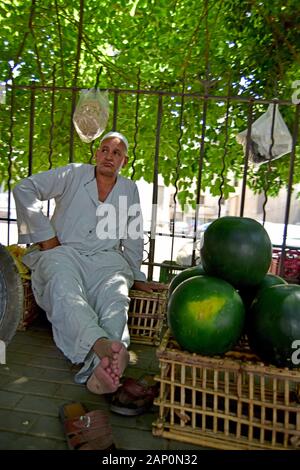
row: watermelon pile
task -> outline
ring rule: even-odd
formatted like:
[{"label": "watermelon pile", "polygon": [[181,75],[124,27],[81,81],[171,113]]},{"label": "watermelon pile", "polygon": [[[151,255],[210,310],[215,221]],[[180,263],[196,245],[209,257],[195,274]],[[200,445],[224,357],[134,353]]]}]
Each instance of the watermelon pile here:
[{"label": "watermelon pile", "polygon": [[[222,354],[233,348],[244,332],[248,335],[251,348],[263,361],[283,367],[300,367],[300,286],[288,284],[280,277],[267,273],[272,259],[272,246],[268,235],[263,226],[253,219],[238,217],[222,217],[210,224],[204,234],[201,250],[201,265],[184,270],[173,279],[169,287],[168,323],[174,337],[182,348],[193,353],[208,355]],[[299,362],[297,358],[297,340],[299,340]]]}]

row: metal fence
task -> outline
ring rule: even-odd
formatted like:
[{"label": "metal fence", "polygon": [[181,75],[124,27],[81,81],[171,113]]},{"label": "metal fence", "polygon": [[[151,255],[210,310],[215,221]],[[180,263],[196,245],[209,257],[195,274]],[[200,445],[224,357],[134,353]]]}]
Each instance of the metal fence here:
[{"label": "metal fence", "polygon": [[[162,237],[168,237],[170,248],[167,262],[163,264],[165,270],[174,270],[174,244],[177,238],[185,237],[192,242],[191,265],[197,262],[197,232],[203,187],[208,186],[204,180],[212,153],[212,114],[219,110],[221,126],[214,131],[220,134],[218,164],[220,173],[215,176],[218,189],[217,215],[221,215],[222,204],[225,198],[226,174],[231,160],[230,149],[235,141],[232,119],[240,114],[245,117],[243,124],[247,135],[247,145],[240,152],[242,160],[240,164],[241,178],[241,189],[238,215],[245,216],[245,202],[248,180],[251,176],[249,165],[252,151],[251,144],[252,125],[256,116],[269,104],[274,104],[271,130],[270,159],[265,165],[265,175],[270,176],[272,172],[272,154],[275,113],[278,106],[287,108],[291,117],[292,148],[289,157],[284,216],[282,221],[284,225],[281,253],[276,272],[283,274],[287,242],[287,234],[293,189],[299,122],[299,106],[287,100],[268,100],[226,95],[222,96],[211,95],[207,89],[204,93],[191,93],[183,86],[182,92],[141,90],[140,88],[108,89],[112,111],[109,125],[111,130],[129,129],[133,145],[131,163],[131,178],[136,179],[136,167],[139,161],[139,149],[144,145],[139,140],[141,128],[147,126],[147,122],[141,122],[141,116],[147,115],[147,111],[156,116],[154,125],[147,131],[153,146],[152,151],[153,158],[149,169],[153,186],[151,227],[145,232],[145,253],[144,264],[148,266],[148,278],[152,280],[155,267],[163,267],[161,262],[156,261],[156,251]],[[17,221],[12,212],[12,186],[19,178],[40,171],[41,162],[49,168],[54,168],[63,161],[65,163],[77,161],[77,152],[82,152],[82,145],[76,135],[72,120],[73,114],[80,89],[76,87],[57,87],[54,75],[52,86],[40,86],[35,83],[28,85],[18,85],[13,82],[6,90],[7,100],[2,121],[5,132],[5,146],[2,150],[2,172],[8,196],[7,203],[7,213],[1,214],[0,221],[6,223],[7,243],[10,244],[12,226]],[[158,180],[162,159],[171,159],[170,170],[175,188],[172,209],[174,213],[171,219],[176,220],[181,172],[185,165],[185,149],[189,144],[192,148],[195,156],[193,168],[195,180],[193,226],[194,230],[192,235],[178,235],[171,223],[168,232],[163,233],[157,230]],[[63,116],[64,136],[64,149],[68,148],[68,155],[64,154],[57,160],[57,154],[62,136],[55,132],[59,125],[57,115]],[[15,137],[22,127],[26,138],[26,148],[22,155],[22,166],[18,162],[18,152]],[[268,198],[273,178],[266,178],[266,185],[262,188],[263,200],[263,221],[267,220]],[[44,130],[49,136],[47,148],[39,148],[37,135],[43,133],[43,118],[46,114],[51,127]],[[93,142],[85,153],[86,163],[91,162],[94,150]],[[172,132],[172,147],[167,155],[165,144]]]}]

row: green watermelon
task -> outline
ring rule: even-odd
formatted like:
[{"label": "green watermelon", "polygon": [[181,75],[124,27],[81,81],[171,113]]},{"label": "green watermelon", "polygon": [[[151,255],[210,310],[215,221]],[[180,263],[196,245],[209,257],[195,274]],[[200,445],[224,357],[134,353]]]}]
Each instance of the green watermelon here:
[{"label": "green watermelon", "polygon": [[172,280],[169,286],[169,295],[172,295],[171,294],[178,285],[185,280],[191,277],[204,274],[205,273],[203,268],[202,265],[198,265],[186,269],[177,274]]},{"label": "green watermelon", "polygon": [[262,225],[253,219],[241,217],[226,216],[218,219],[212,222],[204,233],[201,250],[201,260],[204,270],[210,275],[222,278],[238,288],[258,285],[262,281],[268,270],[271,262],[272,254],[272,247],[270,239],[266,231]]},{"label": "green watermelon", "polygon": [[271,273],[267,273],[261,282],[257,286],[240,289],[239,293],[244,303],[246,310],[249,309],[255,297],[257,297],[262,290],[268,287],[275,285],[284,284],[288,284],[285,280],[279,276]]},{"label": "green watermelon", "polygon": [[263,360],[281,367],[299,367],[299,364],[293,363],[293,353],[295,353],[295,346],[294,341],[300,342],[300,285],[285,284],[268,287],[262,290],[254,300],[251,306],[248,319],[247,331],[250,345],[254,352],[260,356]]},{"label": "green watermelon", "polygon": [[173,335],[182,348],[188,351],[206,355],[210,355],[221,354],[231,349],[239,339],[243,328],[245,314],[242,300],[235,289],[227,282],[217,278],[203,275],[198,275],[185,280],[177,286],[171,295],[169,300],[167,313],[169,326]]}]

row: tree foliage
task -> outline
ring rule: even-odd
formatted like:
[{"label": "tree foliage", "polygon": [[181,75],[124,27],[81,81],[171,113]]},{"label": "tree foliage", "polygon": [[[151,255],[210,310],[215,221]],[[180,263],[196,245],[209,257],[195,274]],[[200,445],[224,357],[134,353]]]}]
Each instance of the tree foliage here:
[{"label": "tree foliage", "polygon": [[[131,159],[134,163],[134,179],[142,177],[151,182],[153,177],[159,95],[150,94],[155,91],[169,91],[173,94],[163,96],[159,156],[159,171],[163,176],[166,184],[177,184],[181,203],[195,199],[191,185],[198,173],[201,137],[203,130],[204,93],[210,95],[207,105],[203,167],[201,185],[202,189],[209,187],[213,194],[227,196],[233,190],[232,177],[242,177],[244,161],[243,148],[236,142],[235,135],[247,127],[248,103],[234,99],[227,101],[226,97],[273,99],[291,100],[293,82],[299,78],[300,30],[299,4],[297,0],[278,1],[230,0],[77,0],[3,0],[0,5],[1,39],[0,81],[8,85],[6,105],[1,104],[1,149],[0,170],[3,180],[13,183],[28,172],[30,110],[34,109],[33,155],[32,172],[67,163],[69,158],[72,105],[72,87],[90,88],[95,85],[97,74],[101,68],[99,87],[133,91],[119,94],[117,128],[128,136],[131,143]],[[270,194],[276,194],[281,187],[287,184],[289,155],[271,164],[249,169],[248,184],[256,191],[261,191],[267,184]],[[93,150],[74,135],[74,161],[90,161]],[[291,131],[294,123],[295,105],[279,107]],[[51,88],[36,90],[34,105],[31,100],[30,88],[11,88],[11,84]],[[253,120],[266,110],[266,105],[253,102]],[[300,162],[297,154],[294,182],[300,182]],[[112,128],[113,93],[110,93],[111,110],[108,128]],[[148,93],[137,95],[134,91],[138,86]],[[181,92],[188,93],[182,102]],[[132,175],[133,169],[129,166],[127,172]]]}]

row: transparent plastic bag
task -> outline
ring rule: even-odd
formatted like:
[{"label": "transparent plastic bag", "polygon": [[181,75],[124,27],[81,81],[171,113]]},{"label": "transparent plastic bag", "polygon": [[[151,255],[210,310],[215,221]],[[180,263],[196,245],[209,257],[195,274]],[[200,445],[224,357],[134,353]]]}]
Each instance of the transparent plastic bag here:
[{"label": "transparent plastic bag", "polygon": [[101,135],[107,126],[109,115],[109,103],[107,91],[103,91],[93,88],[94,89],[81,90],[79,99],[73,117],[73,123],[78,134],[81,140],[86,143],[90,143]]},{"label": "transparent plastic bag", "polygon": [[[260,164],[277,159],[292,151],[292,137],[287,126],[284,121],[277,105],[273,104],[270,104],[267,111],[254,122],[251,129],[251,137],[249,149],[249,158],[253,163]],[[237,142],[243,145],[245,151],[246,151],[247,141],[247,129],[237,135],[236,138]],[[272,126],[274,105],[276,107],[275,112],[273,136],[273,141],[272,138]]]}]

